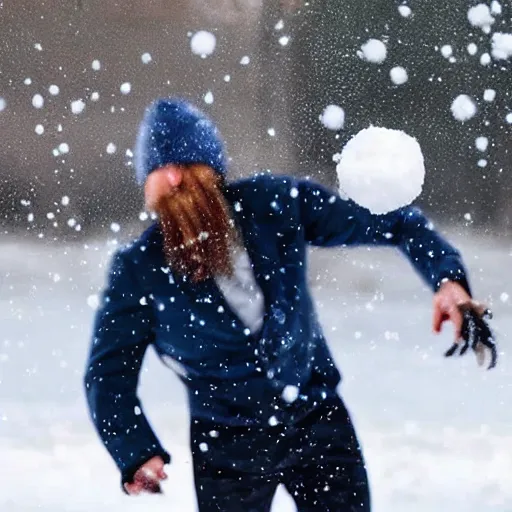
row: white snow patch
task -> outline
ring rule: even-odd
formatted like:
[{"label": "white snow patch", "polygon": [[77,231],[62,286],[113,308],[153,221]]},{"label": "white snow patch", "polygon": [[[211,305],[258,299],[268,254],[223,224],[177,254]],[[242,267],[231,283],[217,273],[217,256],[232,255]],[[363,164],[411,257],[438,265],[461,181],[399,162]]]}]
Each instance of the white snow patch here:
[{"label": "white snow patch", "polygon": [[94,61],[93,59],[91,66],[93,70],[98,71],[101,69],[101,64],[99,60],[95,59]]},{"label": "white snow patch", "polygon": [[475,115],[477,111],[477,107],[475,103],[471,97],[465,94],[461,94],[455,98],[451,106],[451,111],[455,119],[461,122],[464,122],[470,119]]},{"label": "white snow patch", "polygon": [[112,222],[110,226],[111,231],[115,232],[113,233],[118,233],[120,230],[121,229],[119,224],[115,222]]},{"label": "white snow patch", "polygon": [[120,85],[120,92],[125,95],[129,94],[131,91],[131,87],[132,89],[131,83],[127,82],[124,83]]},{"label": "white snow patch", "polygon": [[68,154],[70,149],[68,144],[64,142],[63,142],[59,144],[58,149],[58,151],[62,154]]},{"label": "white snow patch", "polygon": [[469,43],[467,47],[467,50],[470,55],[474,55],[477,53],[478,49],[477,45],[474,43]]},{"label": "white snow patch", "polygon": [[98,101],[100,96],[99,93],[100,92],[95,91],[93,92],[92,92],[90,97],[91,101],[96,102]]},{"label": "white snow patch", "polygon": [[54,84],[49,86],[49,93],[54,96],[58,95],[60,91],[60,89],[56,84],[55,86]]},{"label": "white snow patch", "polygon": [[291,385],[286,385],[282,392],[282,398],[288,403],[292,403],[296,401],[299,395],[299,389],[297,386]]},{"label": "white snow patch", "polygon": [[112,154],[116,153],[117,149],[117,146],[113,143],[111,142],[107,144],[106,149],[107,154]]},{"label": "white snow patch", "polygon": [[0,111],[1,111],[5,110],[6,106],[6,100],[4,98],[0,97]]},{"label": "white snow patch", "polygon": [[320,116],[319,118],[321,122],[327,129],[336,131],[342,129],[344,125],[345,119],[345,113],[343,109],[337,105],[328,105]]},{"label": "white snow patch", "polygon": [[37,124],[35,128],[35,133],[38,135],[42,135],[44,132],[44,126],[41,124]]},{"label": "white snow patch", "polygon": [[275,129],[274,128],[270,128],[267,130],[267,134],[272,137],[275,137],[276,133]]},{"label": "white snow patch", "polygon": [[284,22],[281,18],[276,24],[274,28],[279,31],[280,29],[281,31],[284,27]]},{"label": "white snow patch", "polygon": [[361,47],[361,51],[360,56],[369,62],[376,63],[382,63],[386,58],[387,54],[387,50],[385,44],[381,41],[377,39],[371,39],[364,43]]},{"label": "white snow patch", "polygon": [[505,60],[509,59],[512,55],[512,33],[503,33],[497,32],[493,34],[491,43],[492,47],[491,53],[493,58],[497,60]]},{"label": "white snow patch", "polygon": [[453,50],[452,46],[447,44],[448,45],[443,45],[441,48],[441,52],[442,56],[448,59],[453,54]]},{"label": "white snow patch", "polygon": [[490,64],[491,62],[491,57],[489,53],[486,52],[482,54],[480,58],[480,64],[486,66]]},{"label": "white snow patch", "polygon": [[485,4],[481,3],[477,5],[472,7],[468,10],[467,15],[469,21],[472,26],[479,27],[486,32],[490,31],[490,26],[494,24],[495,20],[491,13],[490,8]]},{"label": "white snow patch", "polygon": [[215,35],[210,32],[203,30],[197,32],[191,37],[190,44],[192,52],[193,53],[202,57],[205,58],[213,53],[215,49],[216,45],[216,39]]},{"label": "white snow patch", "polygon": [[287,46],[289,44],[290,38],[289,36],[281,36],[278,41],[281,46]]},{"label": "white snow patch", "polygon": [[31,78],[28,78],[28,77],[24,79],[24,84],[27,85],[31,85],[32,83],[32,82]]},{"label": "white snow patch", "polygon": [[409,204],[421,194],[425,176],[425,169],[423,155],[418,141],[402,131],[372,126],[362,130],[347,142],[341,153],[337,157],[338,163],[336,169],[338,177],[340,191],[360,205],[368,209],[375,214],[382,214],[392,211]]},{"label": "white snow patch", "polygon": [[484,136],[480,136],[475,139],[475,146],[479,151],[484,152],[486,151],[488,146],[489,142],[488,138]]},{"label": "white snow patch", "polygon": [[93,294],[88,296],[86,301],[88,306],[92,309],[95,310],[99,308],[100,302],[98,294]]},{"label": "white snow patch", "polygon": [[482,168],[486,167],[488,162],[487,161],[486,159],[480,159],[479,161],[478,159],[477,165]]},{"label": "white snow patch", "polygon": [[501,5],[498,1],[494,0],[491,3],[491,13],[495,15],[499,15],[502,14],[502,7]]},{"label": "white snow patch", "polygon": [[148,64],[152,61],[152,57],[150,53],[146,52],[141,55],[141,60],[143,64]]},{"label": "white snow patch", "polygon": [[493,102],[496,96],[496,91],[493,89],[486,89],[484,92],[483,97],[484,101],[489,102]]},{"label": "white snow patch", "polygon": [[224,81],[226,82],[230,82],[231,78],[230,75],[225,75],[223,78]]},{"label": "white snow patch", "polygon": [[405,5],[400,5],[398,8],[399,13],[401,16],[406,18],[411,16],[412,12],[411,8],[409,6]]},{"label": "white snow patch", "polygon": [[61,204],[64,206],[68,206],[70,201],[70,200],[69,196],[63,196],[61,199]]},{"label": "white snow patch", "polygon": [[32,99],[32,104],[34,108],[39,109],[43,108],[44,104],[44,99],[42,95],[40,94],[35,94]]},{"label": "white snow patch", "polygon": [[401,85],[407,82],[408,80],[408,76],[407,72],[404,67],[398,66],[394,66],[390,71],[390,77],[392,81],[395,85]]},{"label": "white snow patch", "polygon": [[246,66],[244,65],[248,65],[250,63],[250,59],[249,56],[243,56],[240,61],[240,64]]},{"label": "white snow patch", "polygon": [[204,97],[203,99],[206,104],[213,104],[214,100],[213,92],[209,91],[204,95]]},{"label": "white snow patch", "polygon": [[85,103],[82,99],[78,99],[71,102],[71,110],[73,114],[77,115],[81,113],[82,113],[85,108]]},{"label": "white snow patch", "polygon": [[510,124],[512,124],[512,113],[508,113],[505,118],[507,123]]}]

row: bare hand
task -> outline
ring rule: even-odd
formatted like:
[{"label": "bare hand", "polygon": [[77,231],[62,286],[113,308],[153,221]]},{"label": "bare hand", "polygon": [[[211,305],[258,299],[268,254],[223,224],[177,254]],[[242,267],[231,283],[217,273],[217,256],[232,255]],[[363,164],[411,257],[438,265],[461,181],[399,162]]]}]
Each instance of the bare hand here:
[{"label": "bare hand", "polygon": [[434,296],[433,305],[433,329],[435,333],[440,333],[444,322],[450,321],[454,324],[455,334],[455,343],[460,342],[463,319],[463,316],[459,308],[460,305],[472,302],[471,298],[461,285],[452,281],[448,281],[442,284],[440,288]]},{"label": "bare hand", "polygon": [[155,456],[146,462],[137,470],[131,483],[125,483],[124,487],[127,493],[131,495],[137,495],[142,492],[153,493],[161,493],[160,481],[167,479],[167,475],[164,470],[164,460],[159,456]]}]

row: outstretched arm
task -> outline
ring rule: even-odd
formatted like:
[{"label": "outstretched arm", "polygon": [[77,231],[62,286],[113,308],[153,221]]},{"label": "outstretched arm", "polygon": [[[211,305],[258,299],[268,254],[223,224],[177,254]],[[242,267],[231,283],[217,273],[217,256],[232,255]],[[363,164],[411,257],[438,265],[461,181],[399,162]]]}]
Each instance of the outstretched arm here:
[{"label": "outstretched arm", "polygon": [[471,294],[466,272],[459,252],[433,228],[431,223],[417,208],[405,207],[384,215],[373,215],[366,209],[349,200],[344,200],[324,187],[306,180],[300,180],[297,185],[300,204],[300,221],[306,239],[310,244],[324,247],[345,245],[349,246],[360,245],[379,245],[396,246],[402,251],[426,283],[437,293],[444,281],[457,282],[467,294]]},{"label": "outstretched arm", "polygon": [[168,453],[163,449],[144,415],[137,394],[138,378],[145,351],[152,340],[152,312],[150,306],[144,304],[140,287],[135,277],[135,269],[131,268],[130,260],[119,250],[113,257],[108,276],[108,283],[103,293],[102,303],[96,314],[91,347],[84,380],[86,394],[92,420],[101,439],[121,472],[123,484],[131,481],[138,468],[145,462],[156,456],[160,456],[167,464],[170,459]]}]

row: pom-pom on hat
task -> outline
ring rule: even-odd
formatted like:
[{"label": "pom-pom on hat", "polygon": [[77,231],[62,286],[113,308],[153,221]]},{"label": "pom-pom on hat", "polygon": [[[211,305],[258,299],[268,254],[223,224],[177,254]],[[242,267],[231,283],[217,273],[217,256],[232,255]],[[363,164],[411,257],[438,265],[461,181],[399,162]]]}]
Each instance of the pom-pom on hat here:
[{"label": "pom-pom on hat", "polygon": [[155,101],[147,108],[138,132],[135,148],[135,166],[137,182],[142,186],[147,177],[152,171],[170,164],[186,164],[201,163],[209,166],[223,176],[226,171],[226,161],[223,142],[216,126],[207,116],[193,105],[183,100],[174,98],[163,98]]}]

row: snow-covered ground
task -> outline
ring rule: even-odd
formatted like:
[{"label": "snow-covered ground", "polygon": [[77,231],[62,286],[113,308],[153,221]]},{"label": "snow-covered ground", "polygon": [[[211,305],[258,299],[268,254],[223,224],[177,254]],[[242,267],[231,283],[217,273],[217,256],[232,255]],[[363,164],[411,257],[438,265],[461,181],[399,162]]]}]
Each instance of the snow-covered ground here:
[{"label": "snow-covered ground", "polygon": [[[451,341],[449,332],[435,338],[430,330],[431,296],[407,264],[391,250],[316,251],[312,258],[311,278],[325,330],[345,377],[341,389],[356,424],[369,466],[375,512],[453,512],[512,511],[512,368],[508,346],[512,324],[512,303],[504,293],[512,294],[511,246],[474,237],[454,237],[465,255],[477,296],[493,302],[501,352],[498,368],[490,372],[477,368],[473,355],[448,361],[441,356]],[[162,496],[127,498],[119,489],[118,474],[89,423],[82,390],[82,376],[93,314],[87,298],[99,290],[105,271],[99,265],[107,261],[105,243],[50,246],[41,240],[30,242],[3,237],[0,252],[0,451],[1,457],[0,510],[7,512],[142,511],[195,511],[184,393],[175,377],[150,352],[142,378],[141,392],[151,421],[174,458]],[[285,512],[295,510],[288,497],[281,489],[276,496],[274,511]]]}]

